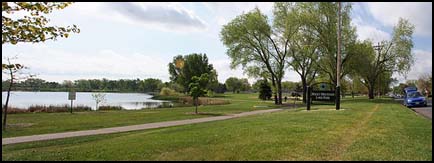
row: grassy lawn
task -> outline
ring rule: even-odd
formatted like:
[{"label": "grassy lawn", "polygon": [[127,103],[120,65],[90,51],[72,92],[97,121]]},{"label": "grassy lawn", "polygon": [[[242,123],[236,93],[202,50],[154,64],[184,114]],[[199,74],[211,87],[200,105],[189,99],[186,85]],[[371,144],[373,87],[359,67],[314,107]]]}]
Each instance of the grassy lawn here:
[{"label": "grassy lawn", "polygon": [[[342,101],[341,111],[335,111],[334,106],[328,105],[319,106],[314,105],[309,112],[302,109],[290,109],[279,112],[251,116],[228,120],[156,129],[115,134],[101,135],[9,145],[3,146],[2,151],[2,160],[432,160],[432,121],[417,115],[412,111],[389,99],[383,99],[369,100],[360,98],[354,99],[347,98]],[[248,99],[247,94],[246,97],[236,97],[239,101]]]},{"label": "grassy lawn", "polygon": [[[219,98],[228,99],[232,103],[225,105],[199,106],[197,111],[208,113],[210,114],[197,115],[189,114],[194,112],[194,107],[186,107],[170,108],[120,111],[104,111],[76,112],[72,114],[67,112],[61,113],[34,113],[12,114],[8,114],[8,124],[13,125],[13,127],[9,127],[7,131],[2,133],[2,138],[40,134],[83,130],[130,125],[138,124],[176,120],[188,119],[237,113],[256,110],[275,108],[271,101],[263,102],[257,99],[257,94],[225,94],[218,97]],[[263,106],[270,106],[266,108],[253,106]]]}]

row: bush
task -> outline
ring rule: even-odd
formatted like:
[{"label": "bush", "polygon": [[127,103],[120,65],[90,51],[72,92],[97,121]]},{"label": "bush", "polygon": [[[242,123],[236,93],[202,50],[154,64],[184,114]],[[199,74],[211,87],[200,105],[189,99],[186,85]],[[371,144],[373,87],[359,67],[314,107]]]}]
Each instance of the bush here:
[{"label": "bush", "polygon": [[120,106],[100,106],[98,110],[124,110],[124,108]]},{"label": "bush", "polygon": [[[50,113],[57,112],[68,112],[70,111],[70,107],[67,105],[55,106],[51,105],[47,106],[43,105],[33,105],[28,108],[29,113],[30,112],[46,112]],[[77,107],[73,107],[73,112],[76,111],[90,111],[91,109],[91,107],[85,106],[75,106]]]},{"label": "bush", "polygon": [[[70,107],[67,105],[56,105],[58,106],[52,105],[47,106],[43,105],[33,105],[28,108],[29,109],[15,108],[8,108],[8,113],[12,114],[21,113],[25,113],[34,112],[32,113],[39,112],[45,112],[49,113],[60,112],[68,112],[70,111]],[[90,111],[91,109],[90,107],[84,106],[75,106],[77,107],[73,107],[73,112],[78,111]],[[3,109],[2,109],[3,111],[5,110]]]},{"label": "bush", "polygon": [[160,95],[163,96],[175,96],[179,94],[175,91],[169,88],[165,87],[163,87],[160,92]]},{"label": "bush", "polygon": [[210,90],[208,91],[207,92],[207,96],[210,97],[214,97],[215,95],[214,91]]},{"label": "bush", "polygon": [[[228,104],[230,103],[229,100],[225,100],[212,98],[199,97],[198,101],[198,105],[219,105]],[[192,97],[180,97],[179,99],[179,103],[184,104],[188,104],[193,105],[194,103]]]}]

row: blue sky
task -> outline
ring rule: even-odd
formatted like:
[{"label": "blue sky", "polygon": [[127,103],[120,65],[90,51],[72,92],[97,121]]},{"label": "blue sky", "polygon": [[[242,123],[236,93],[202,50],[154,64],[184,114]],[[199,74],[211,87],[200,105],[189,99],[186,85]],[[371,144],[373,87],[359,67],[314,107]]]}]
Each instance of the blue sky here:
[{"label": "blue sky", "polygon": [[[81,30],[80,34],[71,34],[68,39],[60,38],[56,41],[50,41],[35,44],[27,43],[20,43],[16,45],[2,44],[2,57],[18,55],[18,61],[29,67],[29,72],[36,74],[38,78],[53,81],[73,80],[86,78],[95,79],[107,78],[112,79],[158,78],[169,82],[168,64],[175,55],[184,55],[192,53],[206,53],[210,61],[217,70],[219,82],[224,82],[229,76],[247,77],[240,68],[232,70],[229,66],[230,61],[226,54],[226,48],[220,40],[219,34],[222,26],[241,13],[250,11],[256,6],[271,18],[273,3],[263,2],[205,2],[183,3],[83,3],[79,2],[48,15],[51,20],[51,24],[60,25],[78,25]],[[415,64],[406,79],[416,79],[421,73],[431,73],[432,65],[432,2],[426,3],[353,3],[353,9],[352,13],[353,23],[357,28],[358,39],[371,39],[375,42],[385,39],[390,39],[393,27],[400,16],[408,19],[417,26],[413,37],[414,43],[413,54],[415,58]],[[299,76],[288,68],[284,80],[295,81],[300,81]],[[394,76],[403,81],[404,77],[397,74]],[[250,78],[250,83],[256,79]]]}]

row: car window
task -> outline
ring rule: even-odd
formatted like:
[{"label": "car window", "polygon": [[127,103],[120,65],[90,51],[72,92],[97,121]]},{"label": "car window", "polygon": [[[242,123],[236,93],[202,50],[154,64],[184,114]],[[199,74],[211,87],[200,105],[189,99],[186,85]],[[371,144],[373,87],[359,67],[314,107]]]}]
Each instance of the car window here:
[{"label": "car window", "polygon": [[408,95],[409,98],[421,97],[422,95],[418,92],[410,92]]}]

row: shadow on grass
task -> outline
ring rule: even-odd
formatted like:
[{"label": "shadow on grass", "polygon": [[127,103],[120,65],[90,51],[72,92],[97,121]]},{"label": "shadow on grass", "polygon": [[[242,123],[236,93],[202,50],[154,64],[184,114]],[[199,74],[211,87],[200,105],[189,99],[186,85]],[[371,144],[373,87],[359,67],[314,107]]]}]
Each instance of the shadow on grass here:
[{"label": "shadow on grass", "polygon": [[387,98],[373,99],[367,99],[369,98],[363,99],[359,99],[361,98],[356,99],[348,98],[344,98],[343,100],[342,98],[342,103],[372,103],[381,104],[379,103],[384,104],[400,104],[400,101],[397,101],[391,98]]}]

